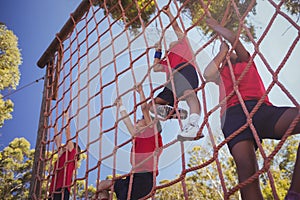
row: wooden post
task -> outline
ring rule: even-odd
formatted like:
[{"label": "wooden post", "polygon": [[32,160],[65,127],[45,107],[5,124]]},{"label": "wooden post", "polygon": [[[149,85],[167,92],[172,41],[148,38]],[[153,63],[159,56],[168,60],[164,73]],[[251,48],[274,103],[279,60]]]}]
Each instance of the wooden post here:
[{"label": "wooden post", "polygon": [[39,122],[35,150],[33,167],[32,172],[32,176],[30,184],[29,197],[31,199],[39,199],[39,195],[41,194],[41,180],[44,172],[45,164],[45,158],[46,146],[45,142],[47,141],[47,129],[44,127],[48,125],[49,118],[48,120],[49,114],[51,101],[52,89],[51,84],[52,80],[51,69],[54,65],[50,62],[46,68],[46,72],[44,82],[43,96],[41,106]]}]

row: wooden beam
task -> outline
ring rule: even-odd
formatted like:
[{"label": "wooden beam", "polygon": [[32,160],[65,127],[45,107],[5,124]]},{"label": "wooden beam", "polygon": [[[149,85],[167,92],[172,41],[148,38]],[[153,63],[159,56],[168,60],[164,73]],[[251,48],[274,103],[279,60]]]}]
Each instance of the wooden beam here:
[{"label": "wooden beam", "polygon": [[78,21],[81,20],[82,16],[88,11],[91,5],[89,0],[83,0],[79,6],[77,8],[71,15],[71,16],[65,24],[57,35],[57,36],[51,43],[49,46],[40,58],[37,63],[38,67],[43,68],[45,67],[50,60],[54,58],[55,53],[59,48],[59,40],[56,38],[59,37],[60,41],[64,41],[72,32]]}]

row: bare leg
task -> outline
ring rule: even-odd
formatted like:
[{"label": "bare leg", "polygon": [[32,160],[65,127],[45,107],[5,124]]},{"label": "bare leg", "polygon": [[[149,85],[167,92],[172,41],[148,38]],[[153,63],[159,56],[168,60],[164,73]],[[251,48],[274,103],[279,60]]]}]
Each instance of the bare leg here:
[{"label": "bare leg", "polygon": [[166,105],[170,103],[165,100],[159,97],[157,97],[154,99],[154,103],[157,104],[162,105]]},{"label": "bare leg", "polygon": [[[299,112],[298,109],[294,108],[290,108],[280,117],[276,124],[275,129],[275,134],[278,135],[283,136],[286,131],[293,120],[294,120],[298,113]],[[300,154],[299,145],[298,147],[296,161],[294,167],[294,172],[292,178],[291,185],[289,190],[292,191],[296,192],[300,194],[300,157],[299,159]],[[298,134],[300,131],[300,123],[298,123],[292,133],[293,134]]]},{"label": "bare leg", "polygon": [[[275,132],[276,136],[278,136],[282,137],[285,133],[288,128],[299,112],[297,108],[289,108],[291,109],[286,110],[282,115],[277,122],[275,126]],[[298,123],[292,133],[292,134],[296,134],[300,133],[300,122],[298,122]]]},{"label": "bare leg", "polygon": [[[184,97],[189,107],[190,113],[188,121],[189,122],[185,124],[181,131],[178,135],[177,139],[180,141],[186,141],[193,140],[197,137],[199,129],[199,125],[198,125],[200,118],[200,114],[201,108],[199,100],[196,93],[192,90],[185,90],[183,94]],[[198,138],[199,139],[202,137],[204,137],[202,133],[200,134]]]},{"label": "bare leg", "polygon": [[109,198],[109,192],[107,190],[103,190],[99,192],[99,199],[102,200],[108,200]]},{"label": "bare leg", "polygon": [[184,91],[184,93],[185,99],[190,109],[190,114],[195,113],[199,115],[200,115],[201,108],[199,100],[196,94],[193,90],[188,90]]},{"label": "bare leg", "polygon": [[113,183],[112,180],[104,180],[100,182],[98,186],[98,190],[100,191],[99,194],[100,200],[103,199],[109,199],[109,194],[108,190],[110,190],[110,186],[111,187]]},{"label": "bare leg", "polygon": [[[258,169],[257,159],[256,156],[253,141],[249,140],[245,140],[238,143],[232,148],[232,155],[234,159],[236,164],[239,181],[240,183],[246,180],[255,173]],[[241,189],[241,195],[243,200],[263,200],[263,198],[260,187],[259,183],[259,179],[256,179],[255,181],[247,185]]]},{"label": "bare leg", "polygon": [[298,146],[296,162],[295,161],[293,176],[292,175],[292,180],[290,188],[291,191],[294,191],[300,194],[300,184],[299,186],[300,180],[300,159],[299,157],[300,153],[299,146]]}]

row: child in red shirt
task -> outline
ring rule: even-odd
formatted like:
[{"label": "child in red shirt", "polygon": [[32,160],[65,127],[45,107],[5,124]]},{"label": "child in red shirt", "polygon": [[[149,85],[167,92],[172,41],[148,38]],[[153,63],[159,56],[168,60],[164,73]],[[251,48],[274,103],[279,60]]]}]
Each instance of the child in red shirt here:
[{"label": "child in red shirt", "polygon": [[[159,121],[157,122],[152,121],[147,104],[146,102],[142,104],[142,108],[143,118],[136,122],[135,127],[132,123],[120,99],[116,102],[122,118],[128,130],[132,136],[132,140],[133,144],[131,151],[130,161],[132,165],[133,179],[131,190],[130,199],[137,200],[144,197],[149,194],[152,190],[153,186],[154,176],[158,176],[158,165],[159,157],[162,151],[162,138],[160,134],[161,128]],[[98,187],[100,198],[102,200],[109,199],[109,195],[108,191],[112,184],[118,200],[126,200],[128,195],[128,190],[130,186],[130,176],[127,176],[126,179],[119,179],[113,182],[112,180],[104,180],[99,183]],[[140,94],[141,102],[145,100],[145,97],[141,85],[137,87]]]},{"label": "child in red shirt", "polygon": [[[228,45],[223,41],[220,47],[220,51],[204,70],[204,77],[207,82],[213,82],[219,85],[220,95],[220,103],[226,98],[228,99],[221,108],[221,118],[222,130],[225,138],[227,138],[240,128],[247,123],[247,119],[234,88],[234,84],[229,66],[232,66],[234,78],[239,81],[238,90],[242,97],[249,114],[265,93],[265,89],[256,67],[250,55],[234,33],[221,25],[216,20],[209,18],[206,22],[212,29],[231,43],[234,47],[235,53],[231,53],[230,58],[230,63],[224,62],[229,49]],[[252,122],[261,141],[265,138],[280,140],[288,129],[291,123],[296,117],[299,111],[296,107],[277,107],[272,105],[269,101],[267,95],[259,108],[252,118]],[[257,145],[250,127],[249,126],[227,143],[236,164],[239,182],[244,181],[257,172],[258,166],[255,152]],[[300,171],[299,148],[298,149],[297,160],[295,164],[295,168],[291,185],[285,200],[300,199]],[[240,189],[242,199],[257,200],[262,200],[263,198],[260,188],[258,179]],[[296,134],[300,132],[300,123],[298,123],[291,134]],[[243,71],[249,67],[244,77],[240,79]]]},{"label": "child in red shirt", "polygon": [[[81,150],[79,146],[75,142],[73,143],[70,139],[70,125],[68,124],[66,128],[66,139],[67,143],[64,147],[61,143],[61,133],[59,136],[55,136],[55,143],[58,148],[58,159],[55,163],[49,191],[49,196],[50,196],[49,200],[51,199],[56,200],[68,200],[70,195],[70,188],[72,184],[72,179],[74,171],[76,167],[76,163],[79,159],[79,154]],[[56,132],[57,134],[57,131],[55,127]]]},{"label": "child in red shirt", "polygon": [[[198,75],[195,68],[197,66],[195,62],[194,54],[190,45],[187,37],[177,24],[176,20],[170,11],[169,7],[164,7],[163,12],[167,15],[178,38],[178,41],[172,42],[166,55],[162,60],[161,57],[161,45],[157,42],[153,68],[155,72],[165,72],[167,76],[167,80],[169,81],[161,93],[160,92],[154,100],[156,107],[157,113],[163,117],[163,118],[168,117],[175,111],[173,108],[175,102],[174,95],[178,98],[183,97],[190,109],[190,114],[188,122],[178,136],[178,140],[184,141],[185,140],[194,140],[199,130],[198,122],[200,118],[200,112],[201,108],[199,100],[197,96],[197,89],[199,84]],[[180,109],[180,117],[185,118],[187,111]],[[171,76],[173,76],[174,84],[174,88],[172,87]],[[152,106],[151,101],[148,106]]]}]

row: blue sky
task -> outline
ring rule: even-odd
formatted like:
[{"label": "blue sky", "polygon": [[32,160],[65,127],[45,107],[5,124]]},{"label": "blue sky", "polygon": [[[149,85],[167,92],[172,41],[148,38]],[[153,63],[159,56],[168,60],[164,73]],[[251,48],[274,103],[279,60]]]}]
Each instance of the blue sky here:
[{"label": "blue sky", "polygon": [[[77,0],[45,0],[41,1],[37,0],[29,0],[21,1],[0,1],[0,21],[5,23],[9,29],[13,31],[19,40],[19,47],[21,51],[23,59],[23,63],[20,67],[21,77],[19,85],[17,89],[40,78],[45,75],[45,69],[40,69],[36,64],[38,60],[49,45],[55,36],[60,30],[69,17],[70,13],[74,11],[81,1]],[[0,130],[0,149],[7,145],[16,137],[25,137],[31,144],[33,149],[35,147],[35,143],[38,126],[43,88],[43,80],[8,96],[14,103],[13,119],[5,121],[4,125]],[[2,93],[5,95],[8,93]]]}]

